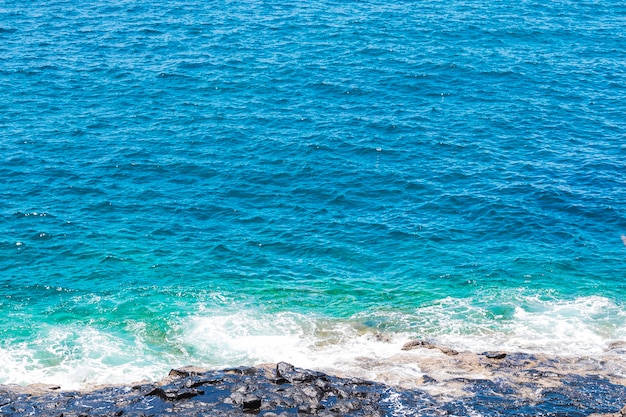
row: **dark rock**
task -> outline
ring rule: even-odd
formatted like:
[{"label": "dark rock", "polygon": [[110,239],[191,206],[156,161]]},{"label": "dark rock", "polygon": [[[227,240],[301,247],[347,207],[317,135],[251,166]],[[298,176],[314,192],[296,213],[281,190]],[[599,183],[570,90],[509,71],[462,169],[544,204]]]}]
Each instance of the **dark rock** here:
[{"label": "dark rock", "polygon": [[342,400],[333,405],[329,410],[331,411],[339,413],[343,415],[347,414],[352,411],[357,410],[361,408],[360,403],[356,400]]},{"label": "dark rock", "polygon": [[247,375],[251,376],[256,374],[257,373],[257,369],[253,367],[240,367],[236,368],[232,368],[224,370],[223,372],[227,374],[243,375]]},{"label": "dark rock", "polygon": [[204,391],[193,388],[180,387],[172,386],[166,387],[160,387],[156,388],[147,394],[148,396],[155,395],[165,400],[171,401],[175,401],[183,399],[195,397],[195,396],[204,394]]},{"label": "dark rock", "polygon": [[324,376],[324,374],[318,372],[307,370],[300,369],[296,368],[292,365],[284,362],[279,362],[276,367],[276,377],[277,381],[286,381],[292,383],[300,383],[313,381]]},{"label": "dark rock", "polygon": [[[469,377],[452,379],[427,386],[429,390],[445,388],[447,382],[458,389],[454,395],[444,391],[440,396],[418,389],[403,390],[378,383],[351,378],[340,378],[318,372],[300,369],[286,363],[279,363],[268,373],[267,368],[238,368],[221,371],[194,372],[178,370],[159,383],[137,385],[133,387],[110,387],[85,393],[48,390],[27,393],[14,389],[0,387],[0,416],[5,417],[62,417],[88,415],[92,417],[146,416],[163,417],[167,416],[188,417],[206,416],[225,417],[245,417],[252,413],[267,417],[286,417],[298,414],[324,417],[378,417],[398,415],[437,416],[449,414],[462,416],[477,415],[500,417],[548,415],[586,416],[592,413],[602,413],[603,417],[626,417],[626,409],[622,410],[626,396],[626,386],[617,384],[602,376],[552,373],[544,361],[542,369],[518,368],[518,364],[526,365],[539,362],[533,356],[508,354],[501,361],[484,360],[492,372],[500,369],[508,372],[511,378],[475,379]],[[424,374],[423,383],[438,382]]]},{"label": "dark rock", "polygon": [[232,404],[243,405],[244,394],[240,392],[234,392],[223,401],[228,404]]},{"label": "dark rock", "polygon": [[503,359],[507,356],[507,354],[503,352],[484,352],[482,355],[490,359],[494,359],[498,360]]},{"label": "dark rock", "polygon": [[433,378],[428,375],[423,375],[422,380],[424,384],[437,383],[437,380]]},{"label": "dark rock", "polygon": [[246,410],[256,410],[261,408],[262,402],[261,398],[253,394],[249,394],[244,397],[243,397],[242,401],[243,409]]},{"label": "dark rock", "polygon": [[193,366],[187,366],[175,369],[171,369],[168,376],[179,377],[186,377],[200,374],[204,373],[208,371],[207,369]]},{"label": "dark rock", "polygon": [[208,378],[200,376],[194,376],[196,375],[186,378],[185,387],[190,388],[194,388],[203,385],[210,385],[219,384],[222,380],[221,378],[217,378],[213,377]]},{"label": "dark rock", "polygon": [[298,406],[298,413],[309,414],[315,414],[320,410],[324,409],[325,407],[321,404],[317,402],[308,402],[310,403],[305,403]]},{"label": "dark rock", "polygon": [[300,387],[302,393],[304,393],[308,398],[319,400],[324,396],[325,392],[318,387],[314,385],[305,385],[307,386]]}]

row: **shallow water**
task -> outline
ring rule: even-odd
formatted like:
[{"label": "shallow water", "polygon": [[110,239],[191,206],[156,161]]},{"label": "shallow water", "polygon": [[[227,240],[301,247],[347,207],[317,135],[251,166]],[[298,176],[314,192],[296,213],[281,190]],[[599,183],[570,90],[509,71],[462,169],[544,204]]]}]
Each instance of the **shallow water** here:
[{"label": "shallow water", "polygon": [[190,363],[217,368],[285,360],[299,366],[346,372],[359,368],[359,357],[388,358],[410,337],[430,338],[463,350],[503,349],[581,355],[602,353],[611,341],[626,339],[626,249],[619,236],[626,231],[625,173],[626,10],[621,1],[491,4],[408,1],[391,5],[372,2],[225,2],[113,3],[94,0],[78,6],[58,1],[0,6],[0,383],[61,382],[66,386],[160,378],[171,367]]}]

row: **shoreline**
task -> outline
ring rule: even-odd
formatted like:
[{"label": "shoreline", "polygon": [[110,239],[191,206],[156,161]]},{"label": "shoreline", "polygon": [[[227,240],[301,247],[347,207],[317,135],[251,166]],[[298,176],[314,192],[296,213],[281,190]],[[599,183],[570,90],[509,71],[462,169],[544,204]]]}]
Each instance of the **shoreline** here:
[{"label": "shoreline", "polygon": [[[57,386],[41,384],[0,386],[0,416],[45,416],[116,416],[127,415],[178,416],[205,415],[240,416],[258,415],[270,417],[282,415],[358,416],[413,415],[481,415],[485,416],[554,415],[564,413],[570,416],[601,416],[626,417],[626,342],[615,342],[602,357],[570,357],[516,352],[494,351],[479,353],[459,351],[423,340],[411,340],[393,360],[415,361],[422,374],[417,377],[387,375],[385,380],[372,381],[358,376],[334,374],[298,368],[284,362],[220,370],[211,370],[192,366],[175,369],[158,382],[143,381],[132,384],[90,386],[80,390],[64,390]],[[375,369],[377,365],[373,360],[370,368]]]}]

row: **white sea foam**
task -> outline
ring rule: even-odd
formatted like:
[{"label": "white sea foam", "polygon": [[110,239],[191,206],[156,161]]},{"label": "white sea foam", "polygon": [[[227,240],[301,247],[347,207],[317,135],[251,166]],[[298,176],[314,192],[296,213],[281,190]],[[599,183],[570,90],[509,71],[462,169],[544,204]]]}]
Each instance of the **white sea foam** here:
[{"label": "white sea foam", "polygon": [[414,319],[412,324],[418,333],[434,338],[440,343],[459,349],[464,349],[478,352],[484,350],[501,350],[535,352],[563,355],[596,355],[604,352],[609,342],[626,338],[626,311],[609,299],[597,296],[581,297],[571,300],[542,299],[533,296],[515,297],[515,301],[505,301],[498,307],[494,308],[494,299],[487,305],[477,305],[472,300],[450,298],[419,310],[414,317],[403,317],[404,321]]},{"label": "white sea foam", "polygon": [[34,341],[0,347],[0,384],[26,384],[39,383],[59,385],[64,389],[75,389],[92,385],[135,381],[163,377],[161,358],[156,358],[137,341],[127,340],[122,337],[86,326],[66,326],[42,329]]},{"label": "white sea foam", "polygon": [[[13,344],[5,343],[0,348],[0,383],[41,383],[58,384],[67,389],[107,383],[129,383],[144,379],[160,379],[173,367],[191,364],[215,369],[234,366],[287,361],[297,366],[402,385],[422,377],[418,358],[439,353],[435,351],[421,350],[406,352],[400,349],[409,338],[424,338],[454,349],[478,352],[490,350],[521,351],[565,355],[601,355],[612,340],[626,340],[626,311],[606,297],[582,297],[568,301],[515,296],[515,304],[504,301],[498,306],[492,299],[486,302],[448,298],[410,312],[364,312],[349,319],[334,319],[291,312],[270,313],[262,310],[246,309],[235,311],[200,309],[188,316],[171,321],[165,332],[157,341],[142,322],[129,322],[122,334],[77,324],[43,328],[35,340]],[[371,323],[384,322],[389,330],[379,330]]]},{"label": "white sea foam", "polygon": [[[197,315],[187,321],[180,336],[182,342],[206,367],[286,361],[298,366],[396,383],[419,378],[421,374],[417,357],[431,352],[404,352],[400,349],[409,338],[425,338],[454,349],[478,352],[490,350],[503,350],[568,355],[599,355],[605,352],[610,341],[626,338],[626,312],[609,299],[598,297],[583,297],[568,301],[551,299],[543,300],[536,296],[515,297],[518,305],[502,306],[494,305],[492,301],[481,305],[469,299],[446,299],[409,313],[388,312],[362,313],[348,320],[333,320],[310,317],[294,313],[271,314],[248,311],[227,315]],[[382,333],[374,327],[369,327],[365,324],[383,317],[387,324],[392,323],[395,331]]]},{"label": "white sea foam", "polygon": [[[286,361],[302,367],[338,371],[351,369],[356,363],[365,359],[369,360],[382,359],[398,352],[402,345],[401,341],[388,338],[384,340],[371,331],[366,331],[351,321],[342,321],[308,317],[302,314],[292,313],[263,314],[256,312],[242,312],[234,314],[221,316],[197,316],[190,318],[184,327],[180,341],[201,360],[201,365],[215,367]],[[370,377],[374,377],[372,369],[367,371]]]}]

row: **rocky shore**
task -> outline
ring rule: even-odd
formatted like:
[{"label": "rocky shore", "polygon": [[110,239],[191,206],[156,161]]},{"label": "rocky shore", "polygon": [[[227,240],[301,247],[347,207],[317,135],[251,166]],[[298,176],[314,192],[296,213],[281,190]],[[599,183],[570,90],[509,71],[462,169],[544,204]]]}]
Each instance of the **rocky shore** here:
[{"label": "rocky shore", "polygon": [[0,416],[39,416],[62,417],[97,416],[265,416],[452,416],[599,416],[626,417],[626,368],[623,363],[626,344],[616,344],[601,358],[565,358],[523,353],[497,352],[474,353],[457,351],[422,340],[413,340],[404,346],[404,352],[422,351],[429,353],[420,359],[418,364],[423,374],[412,383],[388,384],[300,369],[283,362],[215,371],[191,367],[173,370],[160,382],[144,382],[126,386],[100,387],[85,391],[64,391],[54,386],[0,386]]}]

